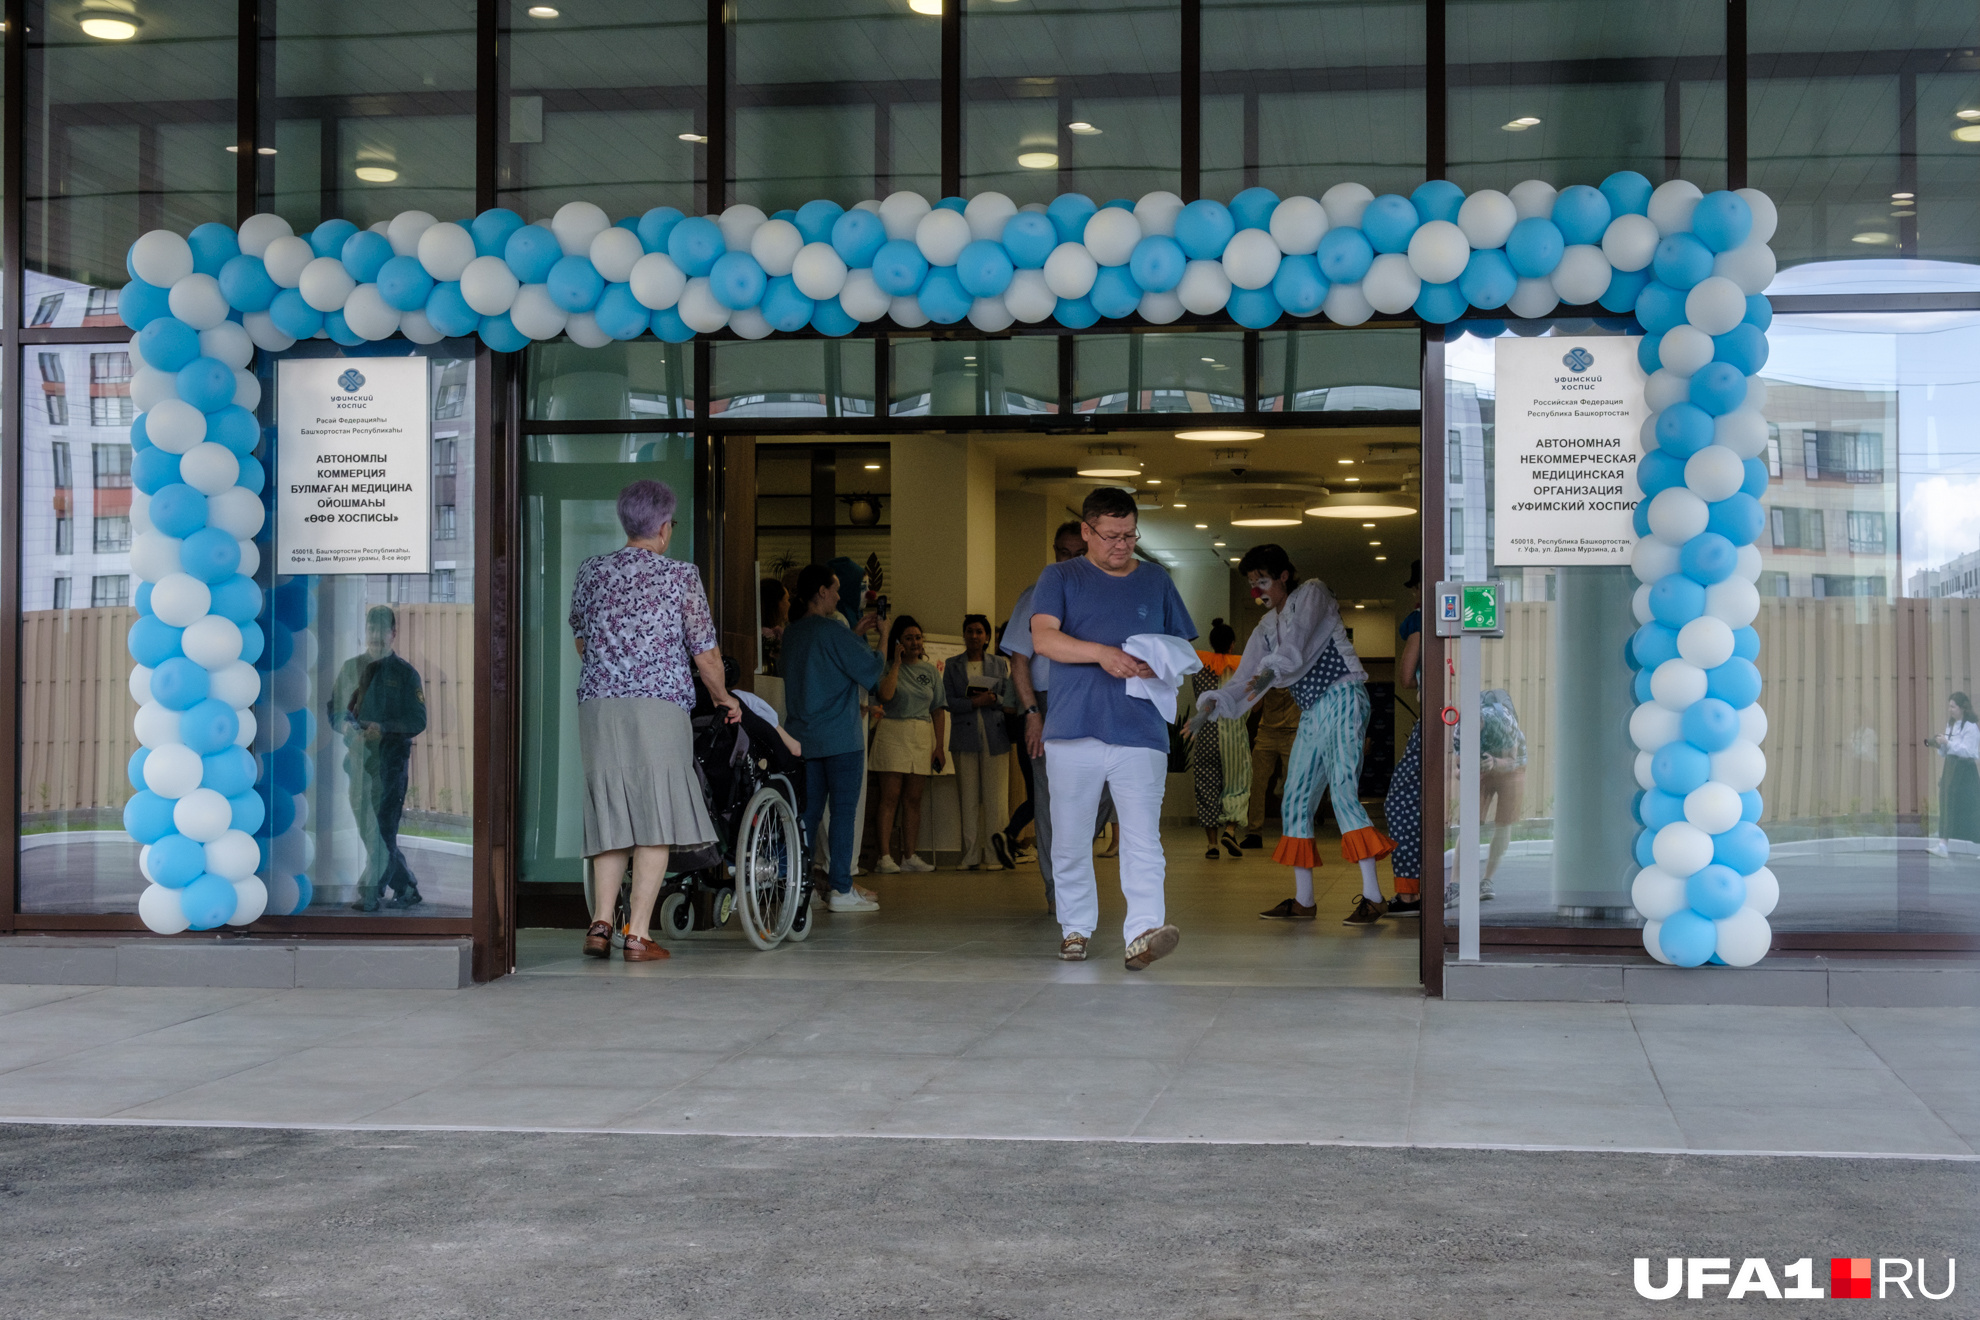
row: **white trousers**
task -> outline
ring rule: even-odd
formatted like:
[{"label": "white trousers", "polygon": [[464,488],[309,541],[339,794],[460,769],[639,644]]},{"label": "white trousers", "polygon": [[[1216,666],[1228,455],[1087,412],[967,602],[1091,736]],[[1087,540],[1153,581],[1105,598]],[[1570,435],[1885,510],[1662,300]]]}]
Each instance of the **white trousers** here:
[{"label": "white trousers", "polygon": [[991,755],[982,751],[950,753],[954,758],[960,808],[961,866],[996,864],[997,858],[988,845],[989,835],[1002,829],[1009,816],[1009,753]]},{"label": "white trousers", "polygon": [[1093,849],[1094,826],[1103,788],[1110,788],[1120,827],[1119,874],[1128,909],[1122,933],[1126,942],[1165,922],[1165,862],[1159,832],[1159,819],[1166,782],[1167,758],[1164,751],[1110,744],[1090,738],[1046,741],[1045,752],[1052,786],[1053,868],[1058,914],[1064,934],[1092,936],[1099,916]]}]

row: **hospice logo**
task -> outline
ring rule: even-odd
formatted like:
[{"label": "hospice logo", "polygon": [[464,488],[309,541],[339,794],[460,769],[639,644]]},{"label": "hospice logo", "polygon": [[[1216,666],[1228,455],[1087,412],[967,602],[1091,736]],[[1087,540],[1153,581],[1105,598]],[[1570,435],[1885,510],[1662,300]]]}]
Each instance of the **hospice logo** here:
[{"label": "hospice logo", "polygon": [[1576,373],[1584,372],[1594,364],[1594,356],[1584,348],[1577,346],[1569,351],[1562,359],[1563,364]]},{"label": "hospice logo", "polygon": [[1955,1291],[1955,1258],[1946,1259],[1943,1292],[1930,1290],[1925,1258],[1829,1258],[1827,1289],[1816,1283],[1816,1258],[1803,1258],[1781,1268],[1779,1280],[1765,1258],[1744,1258],[1735,1273],[1731,1258],[1691,1258],[1665,1257],[1661,1282],[1654,1277],[1653,1258],[1634,1259],[1634,1283],[1637,1294],[1650,1300],[1700,1300],[1722,1296],[1726,1299],[1868,1299],[1915,1298],[1944,1301]]},{"label": "hospice logo", "polygon": [[354,392],[363,386],[366,378],[354,368],[345,370],[337,379],[338,384],[347,392]]}]

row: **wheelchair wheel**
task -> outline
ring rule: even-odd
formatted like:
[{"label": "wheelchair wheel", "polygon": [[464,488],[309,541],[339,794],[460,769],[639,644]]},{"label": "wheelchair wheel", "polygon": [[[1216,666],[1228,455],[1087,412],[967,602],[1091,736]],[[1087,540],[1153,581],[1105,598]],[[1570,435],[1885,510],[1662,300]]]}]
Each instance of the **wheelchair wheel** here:
[{"label": "wheelchair wheel", "polygon": [[810,886],[806,884],[805,891],[797,902],[791,926],[786,936],[787,941],[800,942],[806,939],[811,932],[813,924],[811,911],[814,893]]},{"label": "wheelchair wheel", "polygon": [[752,797],[742,814],[735,847],[735,887],[737,916],[747,938],[760,949],[773,949],[791,930],[802,897],[804,860],[799,823],[787,799],[773,788],[764,787]]},{"label": "wheelchair wheel", "polygon": [[657,914],[657,923],[663,936],[668,939],[677,940],[688,938],[693,931],[694,919],[693,907],[688,895],[684,891],[676,890],[667,894],[660,903]]}]

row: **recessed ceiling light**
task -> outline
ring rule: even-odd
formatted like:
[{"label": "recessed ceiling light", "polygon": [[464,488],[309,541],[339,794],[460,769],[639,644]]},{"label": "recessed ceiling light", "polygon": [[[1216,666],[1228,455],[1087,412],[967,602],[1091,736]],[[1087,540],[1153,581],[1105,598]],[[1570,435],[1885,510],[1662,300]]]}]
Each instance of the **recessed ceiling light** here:
[{"label": "recessed ceiling light", "polygon": [[1980,142],[1980,123],[1963,125],[1953,130],[1951,135],[1954,140],[1964,143]]},{"label": "recessed ceiling light", "polygon": [[1221,442],[1255,440],[1265,438],[1262,431],[1229,428],[1211,428],[1176,432],[1175,439],[1190,441]]},{"label": "recessed ceiling light", "polygon": [[1227,543],[1222,540],[1213,540],[1213,548],[1220,548],[1225,547]]},{"label": "recessed ceiling light", "polygon": [[1358,603],[1353,606],[1357,610],[1363,610],[1366,608],[1365,604]]},{"label": "recessed ceiling light", "polygon": [[1367,543],[1372,547],[1378,547],[1382,545],[1382,542],[1378,540],[1372,540]]},{"label": "recessed ceiling light", "polygon": [[1215,359],[1213,357],[1203,356],[1200,360],[1206,363],[1214,363]]},{"label": "recessed ceiling light", "polygon": [[1892,218],[1902,218],[1915,216],[1917,213],[1915,209],[1894,210],[1890,214]]},{"label": "recessed ceiling light", "polygon": [[[1884,245],[1891,242],[1891,235],[1880,231],[1867,231],[1853,235],[1852,241],[1859,244],[1870,245]],[[1980,140],[1980,126],[1976,126],[1976,140]]]},{"label": "recessed ceiling light", "polygon": [[934,16],[939,16],[943,13],[942,0],[908,0],[908,6],[913,13]]},{"label": "recessed ceiling light", "polygon": [[1342,458],[1337,460],[1338,465],[1352,465],[1354,461],[1350,458]]},{"label": "recessed ceiling light", "polygon": [[355,177],[362,181],[370,183],[388,183],[396,181],[399,177],[399,172],[391,167],[379,165],[357,166],[354,171]]},{"label": "recessed ceiling light", "polygon": [[1144,478],[1145,484],[1150,485],[1162,484],[1161,479],[1153,478]]},{"label": "recessed ceiling light", "polygon": [[1980,109],[1972,108],[1968,108],[1959,110],[1955,112],[1957,118],[1968,121],[1980,120]]},{"label": "recessed ceiling light", "polygon": [[1206,524],[1199,523],[1194,525],[1196,529],[1207,529],[1208,525]]},{"label": "recessed ceiling light", "polygon": [[677,135],[678,139],[687,142],[701,144],[707,143],[708,139],[706,135],[699,134],[691,132],[683,132]]},{"label": "recessed ceiling light", "polygon": [[1351,476],[1343,479],[1349,483],[1357,483],[1362,479],[1358,477]]},{"label": "recessed ceiling light", "polygon": [[876,471],[880,470],[881,466],[879,463],[870,463],[864,465],[864,469],[870,471]]},{"label": "recessed ceiling light", "polygon": [[1104,131],[1087,121],[1073,121],[1067,125],[1070,132],[1079,135],[1099,135]]},{"label": "recessed ceiling light", "polygon": [[1378,555],[1373,558],[1377,562],[1383,562],[1387,560],[1387,555]]},{"label": "recessed ceiling light", "polygon": [[77,14],[78,25],[85,34],[96,39],[108,41],[120,41],[132,39],[142,26],[142,21],[133,14],[114,9],[93,9],[85,8]]},{"label": "recessed ceiling light", "polygon": [[1022,168],[1034,170],[1045,170],[1056,169],[1060,163],[1057,153],[1051,152],[1033,151],[1021,153],[1017,156],[1017,164]]},{"label": "recessed ceiling light", "polygon": [[[271,156],[277,154],[277,148],[263,146],[256,149],[257,155]],[[239,154],[241,148],[236,144],[229,144],[224,147],[225,151],[231,154]]]},{"label": "recessed ceiling light", "polygon": [[1189,506],[1181,502],[1174,502],[1171,507],[1177,509],[1183,509]]},{"label": "recessed ceiling light", "polygon": [[1501,126],[1503,131],[1512,132],[1523,132],[1543,122],[1538,117],[1525,116],[1510,121]]},{"label": "recessed ceiling light", "polygon": [[1908,192],[1895,192],[1891,194],[1892,200],[1905,201],[1914,200],[1915,194],[1907,191]]},{"label": "recessed ceiling light", "polygon": [[1361,525],[1365,528],[1373,528],[1377,525],[1373,522],[1365,522]]},{"label": "recessed ceiling light", "polygon": [[530,6],[526,12],[529,17],[541,20],[555,19],[560,16],[560,11],[555,7],[544,5]]}]

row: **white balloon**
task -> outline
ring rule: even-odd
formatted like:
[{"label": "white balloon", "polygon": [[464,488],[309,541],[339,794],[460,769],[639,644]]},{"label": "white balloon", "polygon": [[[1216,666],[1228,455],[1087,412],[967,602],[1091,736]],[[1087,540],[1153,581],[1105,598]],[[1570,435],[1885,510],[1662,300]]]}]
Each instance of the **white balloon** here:
[{"label": "white balloon", "polygon": [[296,793],[293,797],[295,809],[295,820],[297,828],[306,826],[309,820],[311,812],[310,799],[305,795]]},{"label": "white balloon", "polygon": [[1648,583],[1640,583],[1633,593],[1632,600],[1632,614],[1639,625],[1651,622],[1654,616],[1649,603],[1649,594],[1650,588]]},{"label": "white balloon", "polygon": [[[804,238],[795,225],[787,220],[772,218],[757,228],[750,241],[750,252],[767,276],[774,278],[791,274],[794,262],[805,245]],[[600,236],[601,243],[613,232],[626,233],[631,231],[617,230]],[[635,255],[627,263],[627,273],[639,257]],[[638,251],[638,237],[632,234],[636,255]],[[593,264],[598,265],[595,242]]]},{"label": "white balloon", "polygon": [[179,890],[156,884],[148,884],[138,899],[138,913],[145,926],[154,933],[169,936],[190,929],[190,922],[184,913]]},{"label": "white balloon", "polygon": [[1098,266],[1118,266],[1127,264],[1135,247],[1144,235],[1132,211],[1117,207],[1104,207],[1088,219],[1083,238],[1084,244]]},{"label": "white balloon", "polygon": [[242,369],[248,367],[252,360],[255,346],[247,330],[240,324],[230,321],[225,321],[199,333],[200,355],[220,361],[231,369]]},{"label": "white balloon", "polygon": [[1768,732],[1768,719],[1764,709],[1760,704],[1756,703],[1738,710],[1742,740],[1758,745],[1764,742]]},{"label": "white balloon", "polygon": [[140,706],[133,718],[133,730],[141,745],[154,751],[167,746],[181,745],[180,712],[168,709],[154,700]]},{"label": "white balloon", "polygon": [[1331,284],[1322,309],[1329,321],[1341,326],[1354,326],[1362,324],[1372,317],[1374,309],[1364,294],[1361,282]]},{"label": "white balloon", "polygon": [[1751,908],[1742,908],[1730,917],[1716,921],[1716,954],[1722,962],[1731,967],[1748,967],[1760,961],[1771,948],[1771,928],[1765,917]]},{"label": "white balloon", "polygon": [[996,333],[1009,328],[1015,319],[1002,296],[975,298],[966,318],[972,326],[986,333]]},{"label": "white balloon", "polygon": [[476,258],[476,246],[471,232],[462,225],[452,222],[439,222],[425,228],[418,238],[415,254],[423,269],[435,280],[444,282],[459,281],[468,265]]},{"label": "white balloon", "polygon": [[1660,943],[1661,921],[1648,921],[1643,928],[1642,939],[1646,950],[1655,960],[1664,965],[1671,966],[1675,965],[1669,957],[1661,950]]},{"label": "white balloon", "polygon": [[1156,191],[1143,196],[1134,206],[1134,213],[1144,236],[1173,236],[1176,219],[1186,204],[1174,192]]},{"label": "white balloon", "polygon": [[1650,265],[1661,236],[1655,225],[1647,216],[1631,214],[1615,217],[1605,230],[1601,244],[1603,253],[1615,269],[1626,272],[1638,271]]},{"label": "white balloon", "polygon": [[1723,276],[1715,275],[1702,280],[1687,293],[1685,305],[1686,319],[1693,326],[1711,336],[1723,335],[1742,322],[1746,312],[1745,294],[1737,284]]},{"label": "white balloon", "polygon": [[1152,324],[1168,324],[1180,318],[1185,310],[1178,294],[1173,291],[1158,292],[1150,291],[1144,293],[1138,306],[1138,311],[1142,319]]},{"label": "white balloon", "polygon": [[524,284],[519,289],[509,313],[516,330],[532,340],[548,340],[562,333],[569,319],[569,314],[551,298],[546,284]]},{"label": "white balloon", "polygon": [[1686,898],[1686,881],[1656,866],[1640,870],[1631,885],[1632,905],[1647,921],[1660,922],[1688,906]]},{"label": "white balloon", "polygon": [[993,191],[985,191],[969,199],[963,213],[973,240],[1000,240],[1006,223],[1016,214],[1017,206],[1007,195]]},{"label": "white balloon", "polygon": [[231,829],[232,811],[227,799],[211,788],[196,788],[178,799],[173,810],[173,822],[179,832],[200,843],[214,842]]},{"label": "white balloon", "polygon": [[[552,218],[549,227],[558,240],[563,256],[587,256],[597,236],[611,227],[610,217],[601,207],[587,201],[572,201],[561,206]],[[761,224],[762,212],[752,207],[757,219]],[[729,230],[724,224],[725,238]]]},{"label": "white balloon", "polygon": [[766,213],[756,206],[745,203],[735,203],[723,211],[718,221],[728,251],[749,252],[754,233],[768,220]]},{"label": "white balloon", "polygon": [[[1688,401],[1691,376],[1687,374],[1680,374],[1666,367],[1662,367],[1647,378],[1645,389],[1645,401],[1653,414],[1660,412],[1676,403]],[[1643,434],[1654,442],[1655,416],[1645,420]],[[1645,446],[1645,453],[1654,447],[1661,447],[1659,443]]]},{"label": "white balloon", "polygon": [[1757,616],[1759,608],[1759,597],[1755,584],[1738,577],[1733,577],[1706,587],[1706,611],[1708,615],[1720,619],[1735,629],[1749,625]]},{"label": "white balloon", "polygon": [[132,246],[129,256],[130,264],[138,279],[155,286],[168,289],[194,272],[194,258],[187,240],[179,234],[170,230],[159,229],[146,232]]},{"label": "white balloon", "polygon": [[1663,366],[1680,375],[1688,377],[1712,361],[1715,347],[1710,337],[1703,332],[1689,325],[1680,325],[1666,332],[1659,343],[1658,355]]},{"label": "white balloon", "polygon": [[240,560],[236,571],[242,576],[252,578],[257,571],[261,562],[259,549],[252,540],[236,539],[240,550]]},{"label": "white balloon", "polygon": [[630,292],[641,305],[655,311],[675,306],[685,288],[686,276],[668,255],[660,252],[643,255],[634,265],[629,276]]},{"label": "white balloon", "polygon": [[228,318],[231,309],[214,276],[202,274],[192,274],[184,277],[173,285],[168,296],[168,304],[172,315],[196,330],[203,331],[224,323]]},{"label": "white balloon", "polygon": [[613,342],[613,337],[599,325],[594,312],[587,311],[570,314],[563,333],[572,343],[585,348],[601,348]]},{"label": "white balloon", "polygon": [[1764,866],[1746,877],[1746,896],[1743,906],[1765,916],[1770,915],[1779,902],[1780,890],[1778,878],[1768,867]]},{"label": "white balloon", "polygon": [[304,268],[316,258],[313,248],[307,240],[298,236],[285,236],[272,241],[263,255],[264,265],[272,281],[280,288],[298,288]]},{"label": "white balloon", "polygon": [[1522,182],[1510,190],[1509,197],[1516,209],[1519,219],[1538,218],[1550,218],[1557,195],[1557,188],[1542,180],[1533,179]]},{"label": "white balloon", "polygon": [[1757,411],[1764,415],[1768,396],[1768,387],[1764,378],[1756,375],[1747,377],[1747,394],[1741,406],[1742,409]]},{"label": "white balloon", "polygon": [[204,768],[201,756],[182,743],[152,749],[147,756],[142,769],[142,776],[148,789],[162,798],[177,799],[199,788]]},{"label": "white balloon", "polygon": [[315,859],[314,842],[299,823],[276,838],[271,845],[271,860],[277,868],[294,874],[306,872]]},{"label": "white balloon", "polygon": [[1565,248],[1560,262],[1548,278],[1561,302],[1577,306],[1593,304],[1606,293],[1613,277],[1613,268],[1600,247],[1592,244],[1575,244]]},{"label": "white balloon", "polygon": [[1681,736],[1681,718],[1678,713],[1654,702],[1648,702],[1637,707],[1631,715],[1629,729],[1632,743],[1642,751],[1654,752],[1669,743],[1679,740]]},{"label": "white balloon", "polygon": [[1680,547],[1692,537],[1706,530],[1710,510],[1702,499],[1684,488],[1667,488],[1651,500],[1648,515],[1652,535],[1674,547]]},{"label": "white balloon", "polygon": [[1681,714],[1693,704],[1707,695],[1707,677],[1703,669],[1683,658],[1675,658],[1663,662],[1652,672],[1651,685],[1653,700],[1659,705]]},{"label": "white balloon", "polygon": [[390,243],[395,256],[417,256],[423,235],[438,223],[436,216],[423,211],[407,210],[393,217],[386,227],[385,235]]},{"label": "white balloon", "polygon": [[267,312],[244,313],[243,321],[245,330],[256,347],[269,352],[283,352],[294,345],[295,339],[275,326],[271,317]]},{"label": "white balloon", "polygon": [[[1227,244],[1222,257],[1224,271],[1235,287],[1250,290],[1262,288],[1270,284],[1278,272],[1282,254],[1267,232],[1256,228],[1247,228],[1237,232]],[[1400,254],[1388,254],[1403,266],[1404,273],[1408,272],[1408,259]],[[1376,257],[1377,266],[1386,258]]]},{"label": "white balloon", "polygon": [[240,471],[239,459],[230,449],[211,441],[202,441],[181,457],[180,475],[183,482],[206,495],[213,496],[234,487]]},{"label": "white balloon", "polygon": [[221,528],[238,539],[251,539],[259,532],[266,518],[266,510],[257,494],[243,487],[235,486],[209,497],[207,512],[208,525]]},{"label": "white balloon", "polygon": [[1175,291],[1184,308],[1195,315],[1211,315],[1224,310],[1233,287],[1221,261],[1213,259],[1197,259],[1187,262],[1183,276]]},{"label": "white balloon", "polygon": [[1693,212],[1703,195],[1698,186],[1686,180],[1674,179],[1657,186],[1652,194],[1647,207],[1648,217],[1663,236],[1690,230]]},{"label": "white balloon", "polygon": [[903,328],[913,329],[928,324],[929,318],[927,314],[921,307],[918,299],[910,294],[891,298],[888,315],[895,323]]},{"label": "white balloon", "polygon": [[1043,269],[1046,284],[1057,298],[1074,299],[1086,296],[1097,278],[1099,264],[1084,244],[1068,242],[1059,244],[1048,257]]},{"label": "white balloon", "polygon": [[1653,584],[1679,569],[1680,548],[1676,546],[1653,536],[1639,539],[1633,547],[1631,553],[1632,570],[1640,582],[1646,585]]},{"label": "white balloon", "polygon": [[1362,283],[1362,292],[1374,310],[1386,314],[1396,314],[1408,310],[1414,303],[1421,289],[1422,281],[1411,267],[1408,257],[1400,253],[1387,253],[1376,256]]},{"label": "white balloon", "polygon": [[[1503,246],[1519,218],[1516,204],[1505,194],[1489,188],[1470,193],[1461,205],[1456,223],[1473,249],[1491,249]],[[1328,208],[1330,217],[1335,215],[1331,204]]]},{"label": "white balloon", "polygon": [[244,748],[248,747],[255,737],[257,726],[256,719],[252,708],[243,708],[235,711],[240,724],[240,730],[235,740],[235,745]]},{"label": "white balloon", "polygon": [[1712,779],[1723,784],[1735,794],[1757,789],[1764,780],[1766,771],[1766,754],[1754,743],[1742,738],[1721,751],[1710,754]]},{"label": "white balloon", "polygon": [[1766,449],[1769,439],[1768,424],[1764,415],[1756,410],[1744,407],[1714,418],[1715,443],[1728,449],[1743,460],[1760,456]]},{"label": "white balloon", "polygon": [[758,340],[768,337],[773,329],[758,306],[730,310],[727,327],[740,338],[747,340]]},{"label": "white balloon", "polygon": [[[1017,320],[1030,324],[1037,324],[1051,317],[1056,308],[1057,298],[1048,285],[1042,270],[1017,270],[1003,296],[1006,305]],[[871,275],[867,271],[869,284]]]},{"label": "white balloon", "polygon": [[1316,252],[1321,239],[1330,227],[1329,217],[1323,205],[1311,197],[1296,195],[1282,200],[1274,209],[1269,224],[1269,231],[1274,241],[1285,255],[1310,255]]},{"label": "white balloon", "polygon": [[247,926],[262,916],[266,908],[268,893],[262,881],[257,877],[251,875],[233,882],[236,895],[236,908],[225,924],[240,927]]},{"label": "white balloon", "polygon": [[1407,258],[1412,269],[1422,281],[1436,284],[1449,283],[1461,275],[1469,260],[1470,246],[1463,232],[1455,223],[1441,220],[1433,220],[1420,225],[1412,236],[1408,245]]},{"label": "white balloon", "polygon": [[880,202],[877,209],[888,240],[914,239],[919,221],[931,211],[931,204],[920,194],[909,191],[897,191]]},{"label": "white balloon", "polygon": [[244,369],[234,371],[235,385],[233,403],[251,412],[257,408],[261,398],[261,388],[258,378],[252,373]]},{"label": "white balloon", "polygon": [[148,366],[135,366],[130,387],[130,392],[134,407],[141,412],[149,411],[159,403],[176,397],[176,375]]},{"label": "white balloon", "polygon": [[1358,183],[1348,182],[1335,185],[1324,192],[1320,200],[1323,210],[1333,227],[1359,227],[1367,205],[1374,200],[1374,193],[1366,186]]},{"label": "white balloon", "polygon": [[210,612],[211,592],[206,583],[182,571],[166,575],[154,585],[151,598],[152,612],[163,622],[174,627],[187,627]]},{"label": "white balloon", "polygon": [[1677,644],[1680,656],[1687,662],[1703,671],[1723,664],[1732,657],[1735,645],[1734,631],[1722,621],[1708,616],[1702,616],[1688,622],[1678,631]]},{"label": "white balloon", "polygon": [[277,915],[295,915],[301,905],[301,891],[293,874],[278,874],[270,875],[264,882],[267,894],[267,912]]},{"label": "white balloon", "polygon": [[1685,462],[1685,486],[1706,502],[1716,502],[1727,498],[1739,491],[1744,482],[1746,474],[1742,459],[1725,446],[1713,444],[1701,450]]},{"label": "white balloon", "polygon": [[1674,876],[1688,878],[1712,862],[1713,846],[1710,836],[1686,820],[1665,826],[1658,831],[1653,841],[1653,855],[1659,868]]},{"label": "white balloon", "polygon": [[1757,545],[1750,544],[1738,547],[1735,575],[1750,582],[1756,582],[1763,568],[1762,554]]},{"label": "white balloon", "polygon": [[305,302],[315,310],[325,313],[340,310],[356,286],[356,281],[339,259],[332,257],[320,257],[312,260],[303,269],[298,287]]},{"label": "white balloon", "polygon": [[238,711],[251,707],[259,697],[262,685],[261,673],[248,663],[237,659],[212,672],[209,688],[210,695]]},{"label": "white balloon", "polygon": [[964,248],[972,241],[968,224],[961,214],[949,209],[933,209],[918,222],[914,242],[931,266],[953,266]]},{"label": "white balloon", "polygon": [[1743,806],[1739,792],[1722,782],[1710,781],[1685,796],[1683,807],[1686,820],[1708,834],[1715,835],[1723,833],[1739,823]]},{"label": "white balloon", "polygon": [[153,530],[153,525],[149,517],[148,508],[151,498],[140,490],[133,488],[131,492],[131,501],[129,515],[133,532],[143,532]]},{"label": "white balloon", "polygon": [[347,326],[352,332],[369,341],[378,341],[388,338],[399,329],[400,313],[384,301],[375,282],[355,285],[344,305],[343,310]]},{"label": "white balloon", "polygon": [[304,665],[293,662],[274,672],[269,680],[275,704],[287,710],[299,710],[310,698],[310,685],[308,671]]},{"label": "white balloon", "polygon": [[510,310],[520,290],[520,282],[505,260],[498,256],[475,257],[464,269],[460,278],[460,291],[464,301],[480,316],[499,315]]},{"label": "white balloon", "polygon": [[708,334],[721,329],[728,324],[731,310],[716,300],[711,291],[708,278],[704,276],[688,279],[677,305],[677,311],[686,325],[697,333]]},{"label": "white balloon", "polygon": [[1520,278],[1516,285],[1515,292],[1506,304],[1508,311],[1514,316],[1523,319],[1536,319],[1550,315],[1559,304],[1559,296],[1555,293],[1551,280],[1546,278]]},{"label": "white balloon", "polygon": [[1746,242],[1766,244],[1772,239],[1778,225],[1778,211],[1771,197],[1758,189],[1749,187],[1736,190],[1736,194],[1748,203],[1753,217],[1753,225]]},{"label": "white balloon", "polygon": [[130,559],[132,571],[141,581],[155,583],[180,570],[181,564],[180,549],[181,541],[154,529],[134,536]]},{"label": "white balloon", "polygon": [[1656,787],[1654,775],[1654,753],[1638,751],[1634,759],[1633,766],[1634,776],[1640,788],[1648,791]]},{"label": "white balloon", "polygon": [[[601,277],[609,283],[623,283],[629,279],[632,268],[645,253],[638,236],[634,231],[614,225],[602,231],[593,238],[586,255]],[[772,272],[780,274],[788,271]]]},{"label": "white balloon", "polygon": [[797,289],[807,297],[817,301],[839,296],[844,288],[848,273],[844,260],[829,242],[814,242],[803,246],[795,255],[790,271]]},{"label": "white balloon", "polygon": [[288,221],[274,213],[258,213],[247,218],[238,228],[238,243],[242,254],[263,258],[270,244],[280,238],[291,236],[294,232]]},{"label": "white balloon", "polygon": [[141,665],[135,665],[130,672],[127,684],[128,690],[134,703],[141,707],[153,700],[150,691],[150,680],[153,670]]},{"label": "white balloon", "polygon": [[216,670],[238,661],[244,643],[238,625],[223,616],[209,614],[186,627],[181,639],[181,647],[186,657],[205,669]]},{"label": "white balloon", "polygon": [[1717,255],[1714,260],[1714,276],[1729,279],[1746,294],[1763,294],[1773,281],[1777,270],[1777,260],[1771,248],[1764,243],[1750,240],[1738,248]]},{"label": "white balloon", "polygon": [[[885,316],[891,303],[891,297],[880,290],[869,268],[848,270],[845,283],[838,295],[842,309],[857,322],[870,323]],[[1017,290],[1022,282],[1018,277],[1033,276],[1038,289],[1044,290],[1043,274],[1038,271],[1018,271],[1006,296],[1008,301],[1013,291]],[[1046,297],[1054,307],[1057,301],[1046,290]],[[1045,314],[1049,315],[1052,308],[1048,307]]]},{"label": "white balloon", "polygon": [[400,333],[410,342],[427,346],[439,342],[448,337],[432,325],[424,310],[416,310],[400,313]]}]

